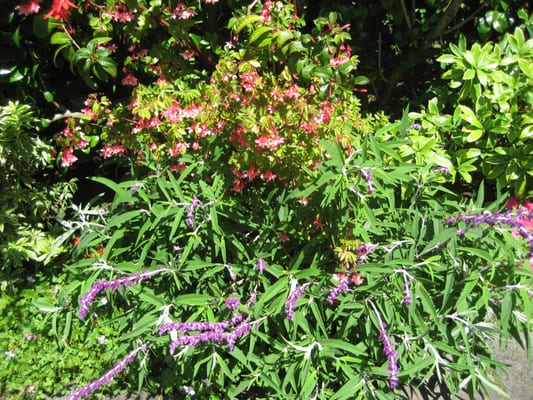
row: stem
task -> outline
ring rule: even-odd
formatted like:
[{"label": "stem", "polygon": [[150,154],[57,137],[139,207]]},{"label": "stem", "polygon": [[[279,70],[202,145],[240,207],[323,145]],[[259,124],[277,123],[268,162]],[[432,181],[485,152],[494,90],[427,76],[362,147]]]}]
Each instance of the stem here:
[{"label": "stem", "polygon": [[[379,108],[383,109],[386,104],[388,104],[397,85],[402,79],[406,71],[407,71],[420,63],[420,53],[431,48],[432,43],[443,35],[450,22],[457,14],[463,1],[461,0],[450,0],[449,4],[437,22],[433,30],[428,33],[424,38],[424,44],[419,48],[411,49],[403,59],[404,61],[398,64],[391,72],[388,78],[388,81],[384,91],[378,102]],[[429,54],[421,60],[425,60],[428,58]]]},{"label": "stem", "polygon": [[412,28],[412,23],[407,11],[406,5],[404,0],[400,0],[401,5],[403,14],[408,28],[410,31]]},{"label": "stem", "polygon": [[66,35],[67,35],[74,46],[75,47],[79,50],[81,48],[70,34],[66,28],[65,25],[62,25],[62,29]]}]

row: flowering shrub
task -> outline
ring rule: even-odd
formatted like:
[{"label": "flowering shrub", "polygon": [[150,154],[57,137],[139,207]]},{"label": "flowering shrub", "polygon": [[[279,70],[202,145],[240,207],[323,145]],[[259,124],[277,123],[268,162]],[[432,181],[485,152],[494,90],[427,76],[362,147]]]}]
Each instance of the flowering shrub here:
[{"label": "flowering shrub", "polygon": [[[320,159],[319,141],[325,138],[345,138],[354,126],[363,134],[383,122],[361,116],[358,101],[349,88],[363,79],[351,76],[357,65],[357,59],[343,43],[349,38],[348,34],[336,26],[334,18],[317,20],[317,29],[324,30],[316,43],[310,44],[311,37],[284,26],[284,19],[271,10],[268,18],[264,15],[251,15],[235,20],[236,30],[243,35],[245,29],[252,29],[248,40],[234,41],[222,54],[209,83],[202,81],[193,85],[182,79],[171,80],[163,73],[156,82],[146,85],[135,83],[130,104],[112,104],[107,96],[93,94],[86,99],[83,119],[68,118],[65,129],[57,136],[58,144],[61,148],[61,166],[70,167],[77,161],[76,150],[89,152],[92,147],[99,146],[101,157],[123,156],[127,153],[141,163],[145,161],[147,148],[157,161],[174,170],[185,167],[177,159],[185,153],[203,153],[207,162],[227,163],[232,167],[235,178],[234,190],[238,191],[256,178],[266,181],[277,179],[300,179],[302,168],[313,168]],[[274,53],[265,50],[266,44],[257,44],[259,31],[272,36],[262,39],[272,41],[276,37],[281,48],[280,52],[290,58],[285,66]],[[267,64],[278,59],[278,73],[271,73]],[[331,102],[343,102],[342,113],[336,113]],[[279,14],[287,13],[290,7],[281,8],[278,3]]]},{"label": "flowering shrub", "polygon": [[[56,249],[75,237],[67,264],[69,284],[62,287],[51,320],[69,326],[74,306],[64,299],[79,299],[78,315],[89,327],[110,324],[121,338],[123,354],[101,377],[83,385],[73,379],[70,399],[85,398],[134,364],[140,385],[167,395],[210,398],[306,398],[396,397],[402,386],[424,384],[434,375],[453,392],[499,390],[490,377],[499,364],[491,360],[486,338],[501,333],[502,343],[531,329],[531,272],[526,263],[531,258],[530,203],[501,213],[503,192],[482,212],[485,203],[482,185],[474,201],[454,194],[447,186],[454,178],[455,168],[438,140],[436,128],[411,124],[408,113],[391,125],[381,114],[362,116],[356,94],[367,78],[355,75],[358,58],[352,55],[346,26],[338,25],[335,12],[317,20],[308,34],[292,2],[253,2],[230,19],[227,45],[214,51],[216,38],[194,33],[215,1],[163,3],[156,1],[86,3],[83,14],[69,1],[57,0],[34,25],[56,47],[54,62],[63,57],[90,87],[121,84],[120,90],[89,94],[81,114],[69,115],[57,139],[62,167],[74,166],[82,152],[131,161],[131,175],[116,182],[99,176],[93,179],[115,193],[112,202],[92,208],[75,207],[62,222],[66,230],[56,241]],[[16,9],[22,16],[37,11],[38,2],[27,0]]]},{"label": "flowering shrub", "polygon": [[[531,213],[529,208],[507,211],[503,219],[493,210],[478,219],[464,210],[478,210],[483,203],[483,189],[474,203],[457,197],[438,182],[450,180],[437,164],[418,165],[390,149],[409,145],[408,138],[391,143],[382,138],[398,134],[401,123],[360,138],[353,150],[334,142],[321,141],[322,159],[301,183],[257,182],[236,194],[232,189],[234,176],[205,162],[203,155],[184,154],[187,168],[174,172],[154,168],[154,174],[143,179],[117,183],[101,178],[96,179],[116,192],[109,213],[99,212],[98,225],[81,224],[70,267],[74,279],[64,296],[80,296],[80,316],[93,321],[109,318],[121,320],[123,340],[133,345],[132,351],[143,355],[139,376],[151,390],[190,396],[283,398],[294,396],[342,399],[379,393],[388,397],[403,385],[421,384],[435,374],[455,393],[464,388],[471,394],[490,388],[499,390],[489,376],[499,364],[490,360],[486,338],[501,332],[503,341],[531,327],[531,270],[522,266],[532,248],[528,235],[525,243],[514,231],[527,228]],[[107,379],[102,379],[76,389],[70,398],[80,398]],[[105,374],[110,377],[126,364],[122,362]]]}]

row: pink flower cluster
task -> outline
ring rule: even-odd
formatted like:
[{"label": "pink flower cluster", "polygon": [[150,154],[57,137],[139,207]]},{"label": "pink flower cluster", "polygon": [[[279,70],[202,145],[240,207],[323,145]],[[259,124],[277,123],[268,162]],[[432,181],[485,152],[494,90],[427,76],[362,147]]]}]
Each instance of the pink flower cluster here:
[{"label": "pink flower cluster", "polygon": [[73,165],[78,159],[74,154],[74,149],[71,147],[67,147],[63,149],[61,160],[61,166],[64,167],[69,167]]},{"label": "pink flower cluster", "polygon": [[110,158],[116,155],[120,156],[124,156],[126,149],[123,145],[118,144],[112,145],[108,145],[106,144],[100,151],[101,156],[104,158]]},{"label": "pink flower cluster", "polygon": [[40,9],[40,4],[42,0],[28,0],[23,3],[16,6],[15,9],[18,13],[20,15],[27,16],[33,14],[38,13]]}]

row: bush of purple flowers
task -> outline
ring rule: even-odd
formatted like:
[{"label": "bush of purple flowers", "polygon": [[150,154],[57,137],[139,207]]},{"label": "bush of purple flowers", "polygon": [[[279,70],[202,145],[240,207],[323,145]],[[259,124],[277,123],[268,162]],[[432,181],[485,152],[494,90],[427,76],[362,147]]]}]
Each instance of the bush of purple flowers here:
[{"label": "bush of purple flowers", "polygon": [[[418,384],[435,375],[454,393],[464,389],[472,394],[489,389],[500,390],[490,377],[499,364],[491,360],[486,338],[500,336],[502,343],[531,329],[531,211],[530,202],[506,204],[503,193],[485,209],[483,185],[474,200],[453,195],[441,182],[447,179],[446,171],[431,163],[419,166],[404,158],[391,156],[386,136],[401,128],[394,123],[379,133],[362,139],[355,153],[337,143],[323,142],[323,161],[300,183],[255,182],[236,194],[231,169],[216,168],[202,159],[187,159],[188,169],[173,173],[157,173],[140,180],[117,183],[97,178],[116,193],[107,214],[101,210],[105,224],[72,225],[79,235],[70,267],[77,285],[71,285],[66,296],[79,296],[79,312],[90,324],[107,318],[120,319],[125,343],[131,343],[131,353],[97,380],[75,390],[70,396],[77,399],[100,387],[131,362],[141,385],[164,394],[224,398],[288,398],[292,396],[343,399],[379,393],[385,398],[401,395],[401,386]],[[165,374],[153,373],[165,364]],[[143,357],[134,362],[133,354]]]}]

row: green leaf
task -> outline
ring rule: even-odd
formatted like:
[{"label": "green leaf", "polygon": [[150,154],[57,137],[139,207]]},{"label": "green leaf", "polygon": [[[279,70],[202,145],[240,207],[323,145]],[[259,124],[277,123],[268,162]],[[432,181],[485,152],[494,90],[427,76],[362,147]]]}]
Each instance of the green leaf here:
[{"label": "green leaf", "polygon": [[283,30],[282,32],[281,30],[277,36],[277,41],[276,41],[278,46],[281,47],[289,40],[290,40],[296,37],[295,36],[291,31]]},{"label": "green leaf", "polygon": [[366,85],[370,83],[370,82],[369,78],[363,75],[360,75],[355,78],[353,83],[356,85]]},{"label": "green leaf", "polygon": [[333,348],[337,350],[341,353],[348,352],[357,357],[364,357],[368,350],[364,343],[360,342],[356,345],[353,344],[340,339],[333,339],[335,338],[328,339],[322,338],[320,340],[320,344],[325,347]]},{"label": "green leaf", "polygon": [[312,76],[313,76],[327,80],[331,79],[333,75],[333,73],[330,69],[322,67],[317,67],[312,70]]},{"label": "green leaf", "polygon": [[259,15],[253,14],[245,17],[240,20],[238,25],[237,26],[236,32],[237,34],[243,30],[246,27],[252,24],[259,22],[263,22],[264,18]]},{"label": "green leaf", "polygon": [[44,91],[43,94],[43,96],[48,103],[49,101],[49,103],[54,101],[54,95],[52,93],[48,91]]},{"label": "green leaf", "polygon": [[477,128],[482,129],[483,129],[483,126],[474,112],[471,108],[463,105],[458,106],[461,112],[461,118],[468,122],[470,124]]},{"label": "green leaf", "polygon": [[472,80],[476,75],[476,71],[473,69],[467,69],[464,74],[463,77],[464,80]]},{"label": "green leaf", "polygon": [[224,358],[219,355],[221,354],[215,353],[216,361],[217,359],[217,364],[220,368],[221,372],[226,376],[233,382],[237,381],[236,380],[236,377],[232,374]]},{"label": "green leaf", "polygon": [[291,54],[299,52],[305,52],[305,48],[303,44],[299,41],[292,41],[288,46],[288,53]]},{"label": "green leaf", "polygon": [[452,55],[448,54],[446,54],[437,58],[437,61],[441,63],[450,64],[455,63],[456,61],[456,57]]},{"label": "green leaf", "polygon": [[269,26],[260,26],[252,32],[249,39],[249,43],[251,44],[255,42],[265,38],[266,37],[270,37],[270,43],[272,40],[272,36],[271,34],[273,30],[273,28]]},{"label": "green leaf", "polygon": [[330,400],[342,400],[349,399],[353,398],[354,394],[358,393],[364,384],[364,380],[359,377],[355,377],[347,381],[338,391],[334,393]]},{"label": "green leaf", "polygon": [[466,141],[470,143],[478,141],[484,134],[484,130],[480,129],[474,129],[472,130],[464,130],[469,133],[468,134],[465,138]]},{"label": "green leaf", "polygon": [[530,60],[528,61],[525,59],[519,59],[518,64],[520,68],[520,69],[529,79],[533,79],[533,67]]},{"label": "green leaf", "polygon": [[33,300],[32,305],[39,309],[39,311],[49,313],[53,313],[57,312],[61,310],[61,307],[58,307],[51,303],[49,300],[45,299],[40,299],[35,301],[34,302]]},{"label": "green leaf", "polygon": [[97,62],[108,74],[114,78],[117,76],[117,70],[115,62],[111,58],[107,57],[103,56],[105,57],[99,57],[97,61]]},{"label": "green leaf", "polygon": [[431,251],[437,250],[442,248],[443,244],[451,238],[451,237],[456,236],[457,232],[456,228],[447,228],[436,235],[425,247],[419,255],[421,256]]},{"label": "green leaf", "polygon": [[107,223],[107,228],[111,228],[116,226],[120,226],[131,220],[138,218],[141,214],[140,210],[131,210],[133,211],[129,211],[113,216]]},{"label": "green leaf", "polygon": [[60,45],[71,44],[71,41],[67,34],[63,32],[55,32],[51,37],[50,42],[51,44]]},{"label": "green leaf", "polygon": [[513,308],[513,295],[511,291],[508,291],[505,295],[501,304],[500,319],[502,334],[502,341],[504,341],[509,337],[510,331],[510,321]]},{"label": "green leaf", "polygon": [[60,22],[55,20],[56,19],[50,18],[44,19],[44,14],[40,14],[33,17],[33,31],[35,35],[38,39],[43,39],[47,37],[55,28],[62,25]]},{"label": "green leaf", "polygon": [[175,299],[174,298],[174,303],[186,305],[202,306],[214,300],[214,297],[206,294],[186,294],[180,295]]}]

